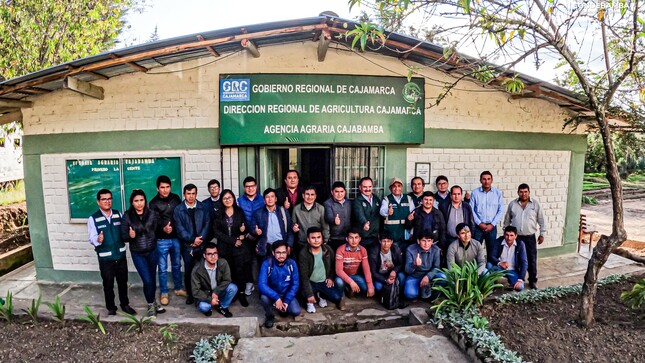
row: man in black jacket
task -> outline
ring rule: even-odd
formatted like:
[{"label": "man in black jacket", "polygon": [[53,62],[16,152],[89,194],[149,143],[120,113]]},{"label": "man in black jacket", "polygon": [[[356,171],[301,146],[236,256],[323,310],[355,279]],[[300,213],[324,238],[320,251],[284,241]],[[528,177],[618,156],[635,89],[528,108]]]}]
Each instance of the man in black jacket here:
[{"label": "man in black jacket", "polygon": [[211,221],[209,212],[202,203],[196,200],[197,192],[197,187],[193,184],[187,184],[183,189],[184,201],[175,208],[174,213],[174,218],[176,223],[177,235],[180,241],[182,258],[184,263],[184,283],[187,289],[187,295],[186,304],[193,304],[194,300],[191,287],[191,274],[195,261],[199,259],[203,251],[203,245],[206,237],[210,232]]},{"label": "man in black jacket", "polygon": [[181,268],[181,258],[180,243],[176,233],[174,217],[173,215],[175,207],[181,203],[181,199],[178,195],[171,192],[171,180],[167,175],[162,175],[157,178],[156,184],[158,193],[149,203],[150,210],[157,214],[159,222],[156,233],[157,241],[157,250],[159,257],[158,272],[160,296],[160,303],[167,306],[169,302],[168,275],[168,256],[170,256],[175,295],[185,297],[186,295],[183,284]]},{"label": "man in black jacket", "polygon": [[318,298],[319,307],[327,307],[326,299],[328,299],[337,305],[340,310],[344,310],[343,291],[337,288],[334,283],[335,261],[335,253],[328,244],[323,244],[322,228],[316,227],[310,227],[307,231],[308,248],[303,248],[300,252],[298,262],[298,266],[300,277],[301,292],[303,296],[307,301],[307,310],[310,314],[315,312],[316,295]]},{"label": "man in black jacket", "polygon": [[446,222],[446,231],[448,246],[454,241],[458,239],[458,236],[456,232],[456,226],[464,222],[472,231],[475,226],[473,216],[472,208],[469,203],[463,202],[463,191],[461,187],[455,184],[450,190],[450,202],[442,205],[440,208]]},{"label": "man in black jacket", "polygon": [[429,191],[424,191],[422,199],[422,204],[409,214],[404,226],[408,229],[413,227],[413,240],[418,240],[423,234],[433,234],[439,237],[437,243],[442,252],[442,256],[444,256],[447,249],[445,230],[446,223],[443,215],[438,209],[433,207],[434,201],[434,194]]},{"label": "man in black jacket", "polygon": [[399,281],[399,286],[403,287],[405,282],[404,263],[404,258],[400,249],[396,244],[393,244],[393,237],[389,231],[385,230],[381,233],[380,244],[379,246],[369,251],[369,263],[376,293],[383,289],[383,285],[392,285],[397,278]]}]

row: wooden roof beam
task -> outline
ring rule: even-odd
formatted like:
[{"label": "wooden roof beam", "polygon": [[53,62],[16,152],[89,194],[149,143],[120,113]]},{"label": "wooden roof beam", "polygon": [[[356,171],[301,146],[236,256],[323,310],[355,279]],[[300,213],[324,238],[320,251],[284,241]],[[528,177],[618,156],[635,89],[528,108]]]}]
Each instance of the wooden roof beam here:
[{"label": "wooden roof beam", "polygon": [[86,95],[100,100],[104,100],[104,89],[101,87],[92,84],[88,82],[82,81],[76,78],[72,77],[65,77],[63,87],[84,95]]},{"label": "wooden roof beam", "polygon": [[20,109],[19,109],[15,111],[11,111],[0,115],[0,125],[2,125],[16,121],[22,121],[22,113]]},{"label": "wooden roof beam", "polygon": [[[215,57],[220,57],[220,54],[211,46],[206,46],[205,48]],[[196,37],[199,41],[204,42],[205,40],[205,38],[201,35],[197,35]]]},{"label": "wooden roof beam", "polygon": [[87,71],[99,70],[117,65],[144,60],[149,58],[202,48],[206,46],[221,44],[237,41],[244,39],[254,39],[268,36],[284,34],[305,32],[328,28],[327,24],[314,24],[316,25],[301,26],[270,30],[252,33],[235,35],[217,38],[208,40],[170,46],[164,48],[152,50],[114,58],[89,64],[72,70],[64,71],[23,82],[10,86],[6,86],[0,89],[0,95],[10,93],[22,88],[35,86],[62,79],[67,76],[69,76]]},{"label": "wooden roof beam", "polygon": [[[128,66],[136,71],[144,72],[144,73],[148,72],[148,68],[142,66],[134,62],[126,61],[125,61],[121,64],[124,64]],[[113,59],[114,60],[120,60],[123,59],[114,54],[109,54],[109,57]],[[86,69],[85,71],[79,73],[83,73],[87,71]]]},{"label": "wooden roof beam", "polygon": [[28,101],[22,101],[10,99],[3,98],[1,99],[0,100],[0,107],[12,107],[19,108],[28,107],[32,107],[32,102]]},{"label": "wooden roof beam", "polygon": [[254,58],[258,58],[260,57],[260,53],[258,49],[252,40],[248,39],[242,39],[241,42],[242,47],[246,48],[246,49]]},{"label": "wooden roof beam", "polygon": [[50,90],[37,87],[28,87],[23,89],[20,91],[32,94],[44,94],[52,92]]},{"label": "wooden roof beam", "polygon": [[328,48],[331,41],[331,35],[329,31],[328,30],[324,30],[320,32],[320,33],[318,41],[318,47],[317,51],[318,61],[322,63],[325,59]]}]

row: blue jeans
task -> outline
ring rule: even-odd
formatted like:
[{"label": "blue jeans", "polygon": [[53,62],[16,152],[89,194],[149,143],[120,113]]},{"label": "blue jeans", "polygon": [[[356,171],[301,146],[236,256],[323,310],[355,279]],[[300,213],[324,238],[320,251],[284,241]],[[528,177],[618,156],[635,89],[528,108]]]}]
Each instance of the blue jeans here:
[{"label": "blue jeans", "polygon": [[[406,276],[405,275],[403,272],[399,272],[397,275],[397,279],[399,282],[399,286],[404,286]],[[383,285],[382,283],[378,281],[374,281],[374,287],[376,292],[382,291]]]},{"label": "blue jeans", "polygon": [[131,251],[131,257],[137,271],[143,283],[143,289],[145,298],[148,304],[151,304],[155,302],[156,283],[156,271],[158,263],[158,254],[156,248],[150,252],[146,253],[140,253]]},{"label": "blue jeans", "polygon": [[[404,294],[406,298],[411,300],[417,298],[420,294],[420,283],[423,277],[419,277],[419,278],[411,276],[407,276],[405,282],[404,290]],[[435,269],[436,273],[435,278],[430,281],[428,286],[431,288],[436,283],[435,280],[439,278],[446,278],[445,274]],[[430,295],[422,297],[426,298],[430,297]]]},{"label": "blue jeans", "polygon": [[[365,278],[361,275],[356,274],[354,275],[349,275],[350,278],[358,285],[360,289],[360,293],[366,293],[368,288],[367,285]],[[335,284],[341,292],[344,291],[344,288],[346,284],[340,277],[336,277],[335,280]]]},{"label": "blue jeans", "polygon": [[[489,272],[503,271],[505,275],[505,276],[508,280],[510,287],[514,287],[515,283],[519,280],[519,276],[516,270],[505,270],[498,266],[494,266],[490,263],[487,263],[487,268]],[[524,288],[524,282],[522,282],[521,287],[516,291],[522,291]]]},{"label": "blue jeans", "polygon": [[472,238],[478,241],[483,244],[484,242],[486,247],[487,256],[496,256],[498,251],[499,245],[496,241],[497,237],[497,229],[496,225],[490,232],[485,232],[481,230],[478,226],[475,226],[472,236]]},{"label": "blue jeans", "polygon": [[[269,297],[265,295],[261,295],[260,302],[265,311],[266,316],[275,316],[274,309],[274,305],[273,307],[274,302]],[[298,316],[301,312],[301,308],[297,300],[295,298],[288,304],[286,313],[293,316]]]},{"label": "blue jeans", "polygon": [[170,255],[171,261],[172,273],[174,285],[174,290],[183,290],[183,285],[181,267],[181,260],[180,243],[178,239],[159,239],[157,242],[157,248],[159,260],[158,268],[159,284],[160,294],[168,294],[168,255]]},{"label": "blue jeans", "polygon": [[[220,304],[219,304],[222,308],[226,308],[230,307],[232,301],[236,294],[237,294],[238,290],[237,286],[233,283],[229,283],[223,294],[221,294],[218,296]],[[213,306],[211,305],[210,301],[200,301],[197,303],[197,307],[200,312],[205,313],[212,309]]]},{"label": "blue jeans", "polygon": [[[331,301],[331,302],[336,303],[340,302],[343,296],[343,290],[336,284],[330,288],[326,286],[326,282],[314,282],[310,281],[311,286],[314,294],[319,293],[321,297]],[[303,297],[306,299],[309,297],[305,296]]]}]

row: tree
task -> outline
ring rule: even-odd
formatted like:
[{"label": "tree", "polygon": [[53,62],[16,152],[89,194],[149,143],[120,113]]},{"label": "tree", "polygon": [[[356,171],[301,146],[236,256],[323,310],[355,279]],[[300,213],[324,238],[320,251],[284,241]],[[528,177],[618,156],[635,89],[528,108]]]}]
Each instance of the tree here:
[{"label": "tree", "polygon": [[[129,10],[142,11],[145,0],[0,0],[0,80],[9,79],[73,60],[106,51],[115,45],[116,38],[125,26],[124,17]],[[14,125],[8,124],[2,126],[5,134],[9,134]],[[22,124],[17,122],[16,127],[22,128]]]},{"label": "tree", "polygon": [[[623,221],[622,188],[609,120],[609,116],[624,116],[637,109],[638,99],[645,100],[645,79],[643,71],[644,46],[643,35],[644,17],[640,2],[623,0],[606,1],[526,0],[374,0],[381,14],[396,13],[400,19],[416,11],[450,20],[447,30],[460,36],[451,43],[455,46],[444,51],[444,57],[463,67],[455,83],[467,76],[473,76],[484,83],[504,79],[508,91],[522,92],[523,86],[518,79],[513,79],[511,69],[520,62],[533,57],[538,68],[546,57],[556,55],[569,69],[568,76],[580,93],[582,101],[591,112],[587,115],[593,118],[603,142],[605,166],[610,187],[613,210],[612,233],[601,237],[590,259],[582,290],[579,318],[584,326],[592,324],[599,272],[613,250],[627,239]],[[503,63],[499,66],[467,70],[474,65],[459,57],[456,48],[475,49],[482,60]],[[566,121],[571,125],[582,122],[582,115]],[[350,0],[350,6],[360,5],[361,0]],[[437,96],[438,103],[446,93]],[[450,92],[450,84],[444,92]]]}]

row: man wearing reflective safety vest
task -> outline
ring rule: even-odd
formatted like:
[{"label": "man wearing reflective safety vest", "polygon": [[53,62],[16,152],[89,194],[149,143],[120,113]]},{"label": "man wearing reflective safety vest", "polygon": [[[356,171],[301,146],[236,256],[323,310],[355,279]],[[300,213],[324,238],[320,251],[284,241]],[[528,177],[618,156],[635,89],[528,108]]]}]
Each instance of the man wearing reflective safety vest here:
[{"label": "man wearing reflective safety vest", "polygon": [[127,293],[128,271],[126,256],[126,247],[120,235],[121,215],[119,211],[112,209],[112,193],[106,189],[101,189],[97,194],[97,203],[100,209],[88,218],[88,227],[89,241],[94,247],[97,253],[102,281],[106,306],[109,315],[116,315],[117,309],[115,303],[114,282],[115,278],[118,285],[118,290],[121,309],[127,313],[135,315],[136,311],[130,307]]},{"label": "man wearing reflective safety vest", "polygon": [[384,230],[389,231],[395,244],[404,252],[407,248],[406,240],[408,239],[405,226],[405,222],[408,215],[414,211],[415,207],[414,203],[409,195],[401,193],[403,185],[401,179],[395,177],[390,180],[389,188],[392,193],[383,199],[380,209],[380,215],[385,218],[384,223]]}]

